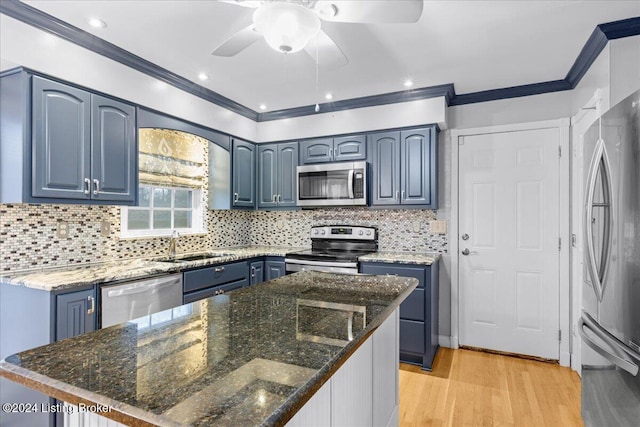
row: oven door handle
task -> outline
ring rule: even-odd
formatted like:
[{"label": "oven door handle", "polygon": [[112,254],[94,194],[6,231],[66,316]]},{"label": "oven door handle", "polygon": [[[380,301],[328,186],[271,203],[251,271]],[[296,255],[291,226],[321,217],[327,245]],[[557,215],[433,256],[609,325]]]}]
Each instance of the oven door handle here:
[{"label": "oven door handle", "polygon": [[357,262],[330,262],[322,261],[302,260],[296,259],[286,258],[284,262],[289,264],[308,265],[320,266],[329,267],[352,268],[357,267]]},{"label": "oven door handle", "polygon": [[350,169],[348,175],[348,195],[349,199],[354,199],[354,177],[355,171],[354,169]]}]

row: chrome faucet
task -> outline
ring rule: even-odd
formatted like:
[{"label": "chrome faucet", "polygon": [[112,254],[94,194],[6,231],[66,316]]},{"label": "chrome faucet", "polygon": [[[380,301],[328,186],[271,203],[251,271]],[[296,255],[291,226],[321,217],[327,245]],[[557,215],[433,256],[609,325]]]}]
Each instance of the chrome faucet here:
[{"label": "chrome faucet", "polygon": [[179,235],[178,231],[174,230],[173,230],[169,243],[168,254],[171,259],[174,259],[176,255],[176,245]]}]

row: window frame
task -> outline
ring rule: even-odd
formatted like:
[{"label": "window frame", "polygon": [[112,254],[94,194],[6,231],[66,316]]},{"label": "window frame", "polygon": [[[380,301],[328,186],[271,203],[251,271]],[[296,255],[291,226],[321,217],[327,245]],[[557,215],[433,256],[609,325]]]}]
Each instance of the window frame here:
[{"label": "window frame", "polygon": [[[149,207],[133,206],[124,206],[120,209],[121,213],[121,223],[120,238],[127,238],[152,237],[164,237],[171,236],[173,231],[178,231],[181,235],[206,234],[206,224],[204,220],[204,208],[205,204],[203,198],[204,191],[198,188],[176,187],[145,184],[140,184],[139,188],[145,187],[149,189],[150,194]],[[156,211],[169,211],[171,215],[172,226],[173,225],[175,212],[192,211],[191,227],[171,227],[164,229],[156,229],[152,228],[140,230],[132,230],[128,229],[128,219],[130,210],[149,210],[149,225],[153,227],[153,215],[154,211],[153,194],[153,189],[171,190],[171,207],[167,208],[157,208]],[[191,208],[177,208],[174,206],[175,202],[175,190],[187,190],[192,192],[192,199]]]}]

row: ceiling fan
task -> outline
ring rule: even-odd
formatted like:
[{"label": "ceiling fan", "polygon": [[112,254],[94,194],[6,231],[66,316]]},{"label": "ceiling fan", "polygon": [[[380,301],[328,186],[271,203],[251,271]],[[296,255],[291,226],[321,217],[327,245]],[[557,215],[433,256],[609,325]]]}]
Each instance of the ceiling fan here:
[{"label": "ceiling fan", "polygon": [[230,36],[211,53],[216,56],[229,57],[234,56],[262,38],[275,50],[284,53],[293,53],[304,49],[313,59],[323,66],[336,67],[345,65],[349,62],[341,49],[335,43],[321,28],[321,20],[346,23],[413,23],[419,21],[423,8],[423,0],[382,1],[342,0],[219,0],[223,2],[254,9],[252,24]]}]

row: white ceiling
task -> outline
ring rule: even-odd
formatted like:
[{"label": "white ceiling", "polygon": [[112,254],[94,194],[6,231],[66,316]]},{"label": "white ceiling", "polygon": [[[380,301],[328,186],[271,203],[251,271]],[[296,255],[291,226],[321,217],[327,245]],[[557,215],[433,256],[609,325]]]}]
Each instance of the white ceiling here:
[{"label": "white ceiling", "polygon": [[[270,111],[325,102],[324,93],[330,92],[339,100],[404,90],[403,81],[410,77],[418,88],[454,82],[457,94],[563,79],[597,24],[618,20],[640,15],[640,1],[425,1],[423,15],[416,24],[349,24],[322,21],[322,27],[342,49],[350,62],[340,69],[319,69],[319,90],[316,94],[316,74],[314,61],[303,52],[285,55],[270,49],[262,39],[236,56],[228,58],[212,56],[211,51],[235,32],[251,24],[252,9],[215,1],[53,1],[24,1],[32,6],[106,40],[158,65],[221,94],[255,111],[264,103]],[[98,17],[107,23],[107,29],[94,29],[87,24],[88,17]],[[197,76],[201,71],[211,76],[207,82],[198,81]]]}]

